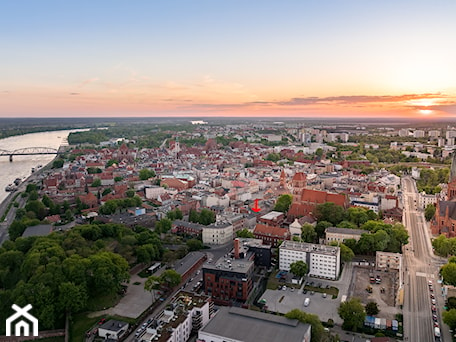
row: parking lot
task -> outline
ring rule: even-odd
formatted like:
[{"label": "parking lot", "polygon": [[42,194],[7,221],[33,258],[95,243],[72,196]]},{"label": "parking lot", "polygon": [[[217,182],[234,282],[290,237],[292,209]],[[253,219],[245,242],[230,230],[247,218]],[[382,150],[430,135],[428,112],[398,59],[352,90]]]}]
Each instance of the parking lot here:
[{"label": "parking lot", "polygon": [[[316,292],[313,295],[309,290],[305,295],[301,289],[292,291],[290,287],[285,290],[266,290],[266,291],[261,298],[265,300],[265,305],[267,306],[267,310],[284,314],[296,308],[306,312],[318,315],[322,321],[326,321],[331,318],[336,323],[341,324],[342,322],[337,313],[338,308],[340,303],[340,299],[333,299],[330,295],[323,299],[323,294]],[[309,306],[304,306],[304,302],[306,298],[310,299]]]},{"label": "parking lot", "polygon": [[[314,287],[319,285],[323,289],[327,287],[336,287],[339,291],[338,297],[332,300],[332,296],[328,295],[324,299],[322,293],[315,292],[313,295],[309,290],[305,295],[303,291],[304,284],[300,289],[291,290],[287,285],[287,290],[266,290],[261,299],[265,299],[268,311],[286,313],[296,308],[306,312],[318,315],[323,322],[329,319],[333,319],[336,324],[342,324],[342,321],[338,315],[337,311],[341,301],[342,296],[347,296],[352,275],[353,266],[350,262],[344,266],[340,279],[334,281],[308,277],[307,283],[313,283]],[[309,305],[304,307],[304,302],[306,298],[310,299]]]}]

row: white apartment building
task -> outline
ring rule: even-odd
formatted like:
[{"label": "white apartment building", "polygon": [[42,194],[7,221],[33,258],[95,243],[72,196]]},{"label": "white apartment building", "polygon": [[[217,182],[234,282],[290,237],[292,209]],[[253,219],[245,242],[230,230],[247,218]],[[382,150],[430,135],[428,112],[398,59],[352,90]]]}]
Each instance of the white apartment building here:
[{"label": "white apartment building", "polygon": [[431,137],[440,137],[440,131],[438,130],[431,130],[428,132],[428,136]]},{"label": "white apartment building", "polygon": [[164,188],[159,186],[153,185],[154,186],[149,186],[144,188],[145,192],[145,197],[148,199],[156,199],[161,195],[165,193],[165,189]]},{"label": "white apartment building", "polygon": [[418,200],[418,205],[420,209],[425,209],[427,205],[432,204],[436,205],[438,197],[438,195],[435,195],[427,194],[423,191],[424,192],[419,193]]},{"label": "white apartment building", "polygon": [[310,276],[325,278],[334,280],[338,277],[340,270],[340,248],[338,247],[290,241],[285,240],[279,247],[279,269],[282,270],[289,271],[291,263],[301,260],[305,262],[308,266]]},{"label": "white apartment building", "polygon": [[210,244],[221,245],[229,242],[233,240],[234,230],[232,224],[228,223],[217,223],[204,227],[202,233],[202,240],[204,244]]},{"label": "white apartment building", "polygon": [[189,292],[182,291],[177,294],[173,303],[169,304],[165,310],[152,322],[147,326],[145,334],[138,336],[138,340],[150,342],[154,341],[161,342],[185,342],[189,340],[192,331],[197,332],[208,323],[213,313],[213,303],[208,296],[194,294]]},{"label": "white apartment building", "polygon": [[421,130],[415,130],[413,134],[414,137],[417,138],[421,138],[425,137],[425,131]]}]

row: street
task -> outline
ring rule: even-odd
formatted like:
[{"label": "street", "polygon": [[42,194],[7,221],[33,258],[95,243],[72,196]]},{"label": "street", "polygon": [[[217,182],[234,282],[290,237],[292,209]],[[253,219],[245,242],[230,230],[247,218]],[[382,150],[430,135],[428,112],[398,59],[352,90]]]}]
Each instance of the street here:
[{"label": "street", "polygon": [[403,310],[404,320],[404,332],[405,340],[412,341],[434,341],[434,324],[433,313],[431,310],[431,292],[435,296],[436,302],[436,308],[437,322],[441,328],[442,334],[441,341],[451,341],[447,326],[442,326],[441,311],[444,305],[444,299],[441,295],[441,285],[437,282],[438,276],[440,258],[434,256],[431,243],[430,236],[423,213],[417,209],[418,195],[415,183],[411,178],[407,177],[403,179],[404,212],[403,222],[409,233],[409,244],[404,247],[404,257],[405,271],[404,278],[405,284],[404,295],[404,306]]}]

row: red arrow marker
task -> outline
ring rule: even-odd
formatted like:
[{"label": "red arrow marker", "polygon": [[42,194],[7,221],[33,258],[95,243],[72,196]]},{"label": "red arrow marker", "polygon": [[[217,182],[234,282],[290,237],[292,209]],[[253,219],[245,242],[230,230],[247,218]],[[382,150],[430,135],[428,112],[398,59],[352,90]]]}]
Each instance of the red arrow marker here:
[{"label": "red arrow marker", "polygon": [[258,203],[259,199],[255,199],[254,202],[254,207],[252,207],[252,209],[254,212],[258,212],[261,211],[261,208],[258,207]]}]

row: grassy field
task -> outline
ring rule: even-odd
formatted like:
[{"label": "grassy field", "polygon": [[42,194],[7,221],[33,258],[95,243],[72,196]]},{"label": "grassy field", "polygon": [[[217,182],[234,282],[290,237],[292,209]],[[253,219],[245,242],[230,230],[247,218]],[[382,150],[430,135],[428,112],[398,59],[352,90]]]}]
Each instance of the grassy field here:
[{"label": "grassy field", "polygon": [[90,328],[99,321],[102,316],[93,318],[87,317],[88,313],[80,313],[72,317],[72,322],[70,322],[69,337],[69,342],[80,342]]}]

